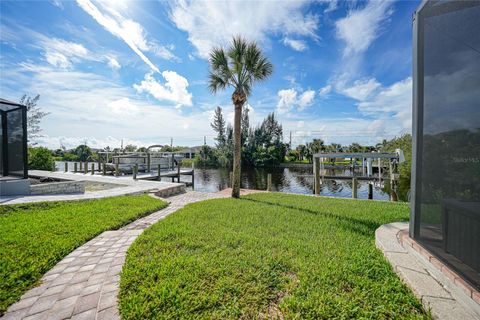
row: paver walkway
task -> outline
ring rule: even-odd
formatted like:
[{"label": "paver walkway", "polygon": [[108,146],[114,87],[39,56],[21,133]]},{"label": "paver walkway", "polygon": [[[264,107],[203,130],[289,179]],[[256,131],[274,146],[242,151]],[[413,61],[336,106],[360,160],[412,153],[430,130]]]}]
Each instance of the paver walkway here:
[{"label": "paver walkway", "polygon": [[117,298],[119,290],[119,275],[124,264],[127,250],[134,240],[141,234],[143,230],[189,203],[210,199],[225,197],[225,195],[217,193],[203,193],[191,191],[165,199],[170,202],[169,206],[148,216],[137,220],[118,230],[104,232],[75,250],[62,260],[42,278],[42,284],[26,292],[19,301],[9,307],[3,318],[8,319],[112,319],[120,319]]}]

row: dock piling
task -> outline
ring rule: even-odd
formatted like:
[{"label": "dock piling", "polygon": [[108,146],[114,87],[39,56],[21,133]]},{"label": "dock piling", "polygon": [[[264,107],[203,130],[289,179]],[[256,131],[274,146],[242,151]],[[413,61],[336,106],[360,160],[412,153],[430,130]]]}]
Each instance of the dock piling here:
[{"label": "dock piling", "polygon": [[74,173],[77,173],[77,162],[75,162],[74,165]]},{"label": "dock piling", "polygon": [[161,181],[161,164],[158,164],[158,181]]},{"label": "dock piling", "polygon": [[138,164],[135,164],[133,168],[133,179],[136,180],[137,180],[138,166]]},{"label": "dock piling", "polygon": [[314,157],[314,167],[313,165],[314,172],[314,194],[319,196],[320,192],[321,179],[320,174],[320,158],[316,157],[315,159]]},{"label": "dock piling", "polygon": [[177,178],[177,182],[180,183],[180,175],[181,163],[179,160],[177,163],[177,176],[178,174]]},{"label": "dock piling", "polygon": [[352,178],[352,198],[357,198],[357,185],[358,183],[356,178]]},{"label": "dock piling", "polygon": [[92,162],[91,165],[91,175],[94,175],[95,171],[95,162]]},{"label": "dock piling", "polygon": [[268,173],[267,176],[267,191],[270,191],[268,192],[272,191],[272,177],[271,173]]},{"label": "dock piling", "polygon": [[107,163],[103,162],[103,175],[106,175],[106,164]]},{"label": "dock piling", "polygon": [[83,168],[84,166],[84,174],[87,174],[88,172],[88,162],[85,162]]},{"label": "dock piling", "polygon": [[373,199],[373,185],[374,184],[370,183],[368,185],[368,199],[371,199],[369,200]]},{"label": "dock piling", "polygon": [[64,165],[64,171],[67,172],[68,172],[68,162],[65,162]]}]

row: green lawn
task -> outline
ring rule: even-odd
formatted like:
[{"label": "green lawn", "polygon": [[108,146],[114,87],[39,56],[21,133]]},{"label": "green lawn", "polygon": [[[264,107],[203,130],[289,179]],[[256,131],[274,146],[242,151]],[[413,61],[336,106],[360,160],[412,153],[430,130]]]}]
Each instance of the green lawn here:
[{"label": "green lawn", "polygon": [[121,277],[120,308],[123,319],[192,319],[250,319],[261,318],[310,319],[394,319],[416,319],[429,318],[409,289],[401,282],[374,243],[374,232],[380,225],[390,222],[408,220],[408,204],[358,200],[323,198],[275,193],[261,193],[237,199],[217,199],[189,205],[148,229],[130,247]]},{"label": "green lawn", "polygon": [[0,206],[0,315],[29,288],[36,284],[43,274],[50,269],[65,256],[76,248],[105,230],[116,229],[140,217],[166,206],[165,202],[153,198],[147,195],[141,196],[127,196],[108,198],[98,200],[59,202],[46,202],[33,204]]}]

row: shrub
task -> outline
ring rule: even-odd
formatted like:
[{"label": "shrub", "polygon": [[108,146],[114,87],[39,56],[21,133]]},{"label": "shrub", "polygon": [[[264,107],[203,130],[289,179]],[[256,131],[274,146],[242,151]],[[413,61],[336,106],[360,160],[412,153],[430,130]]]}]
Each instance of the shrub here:
[{"label": "shrub", "polygon": [[33,148],[28,148],[28,169],[47,170],[52,170],[54,162],[52,154],[50,150],[44,147],[37,147]]}]

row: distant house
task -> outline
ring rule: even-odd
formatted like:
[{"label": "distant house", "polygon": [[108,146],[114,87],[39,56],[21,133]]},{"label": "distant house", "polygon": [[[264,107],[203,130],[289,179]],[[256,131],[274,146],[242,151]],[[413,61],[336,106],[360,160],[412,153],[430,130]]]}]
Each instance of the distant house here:
[{"label": "distant house", "polygon": [[437,258],[454,270],[473,287],[480,289],[480,27],[480,1],[424,1],[414,16],[413,141],[412,194],[410,228],[410,236]]},{"label": "distant house", "polygon": [[0,112],[1,116],[0,129],[0,196],[8,195],[25,194],[29,194],[27,147],[27,113],[26,106],[10,101],[4,99],[0,99]]},{"label": "distant house", "polygon": [[181,154],[184,158],[191,159],[193,159],[194,158],[196,154],[200,154],[202,147],[203,146],[193,146],[195,147],[191,147],[187,148],[177,151],[177,154]]}]

